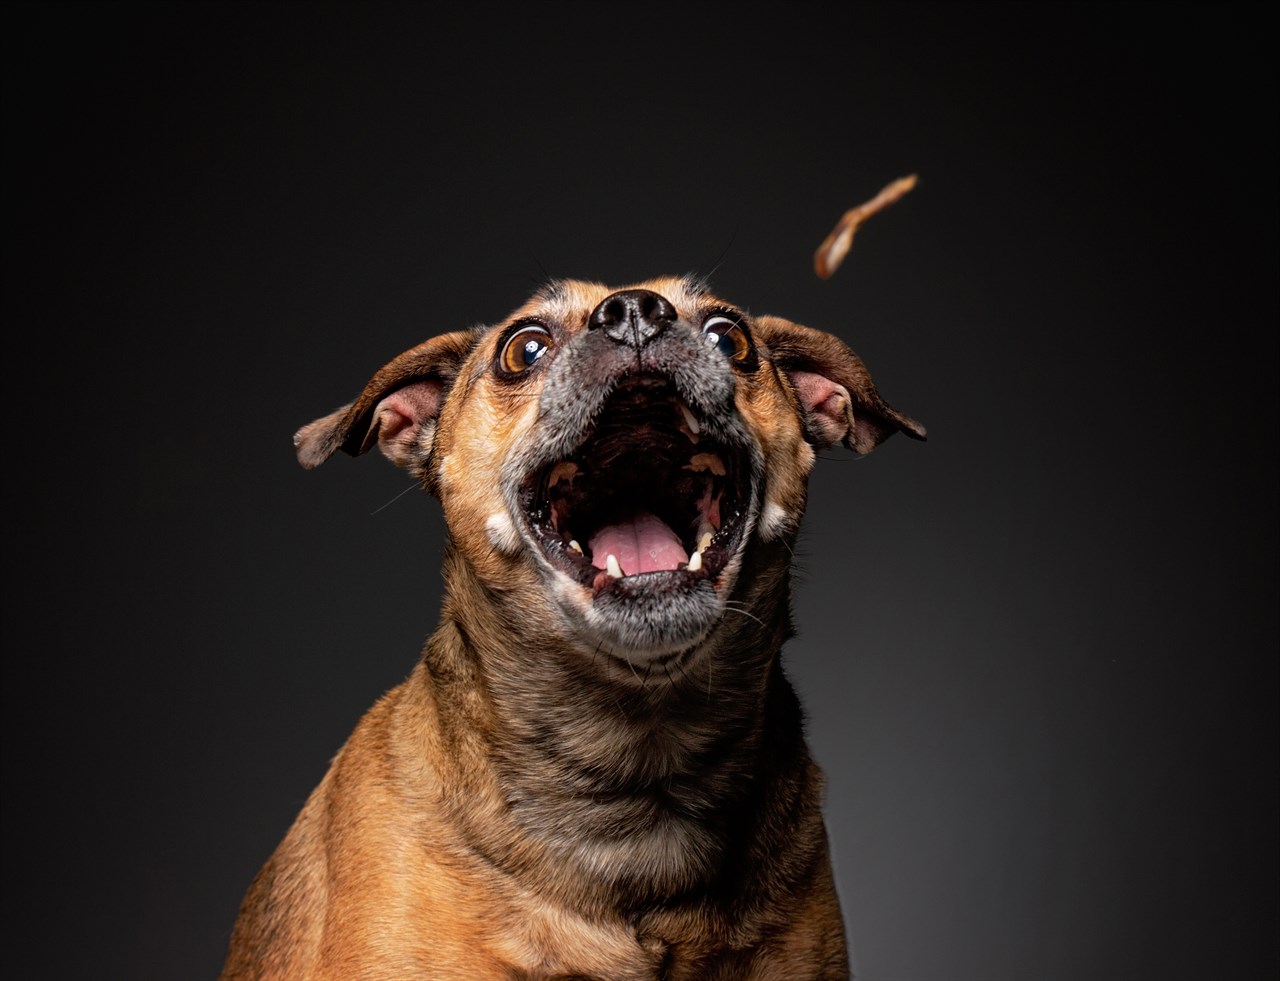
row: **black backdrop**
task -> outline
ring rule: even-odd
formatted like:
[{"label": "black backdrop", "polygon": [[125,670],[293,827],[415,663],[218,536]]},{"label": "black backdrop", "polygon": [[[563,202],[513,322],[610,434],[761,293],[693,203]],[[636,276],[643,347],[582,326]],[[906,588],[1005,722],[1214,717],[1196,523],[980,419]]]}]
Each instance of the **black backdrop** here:
[{"label": "black backdrop", "polygon": [[[309,474],[292,459],[293,429],[349,399],[383,361],[433,332],[501,318],[548,275],[624,282],[668,272],[702,271],[731,300],[837,332],[864,356],[886,398],[930,427],[925,445],[897,437],[860,462],[832,454],[815,471],[796,604],[802,633],[785,651],[829,782],[828,821],[856,967],[862,979],[1147,979],[1276,975],[1276,61],[1256,7],[1056,4],[618,8],[565,4],[463,10],[417,5],[126,5],[8,4],[4,16],[5,304],[10,385],[5,638],[4,840],[10,950],[37,949],[44,978],[212,979],[243,891],[366,706],[409,671],[438,614],[439,510],[382,459],[339,459]],[[893,178],[917,172],[917,190],[863,228],[844,267],[826,283],[811,272],[810,254],[839,215]]]}]

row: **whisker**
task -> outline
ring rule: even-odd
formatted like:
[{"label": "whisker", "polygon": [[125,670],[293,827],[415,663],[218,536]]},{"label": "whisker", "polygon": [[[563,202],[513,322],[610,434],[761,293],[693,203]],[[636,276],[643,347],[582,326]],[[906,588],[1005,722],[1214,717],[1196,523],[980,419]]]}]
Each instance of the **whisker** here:
[{"label": "whisker", "polygon": [[683,660],[679,662],[676,662],[675,667],[679,675],[682,682],[689,682],[689,675],[685,668]]},{"label": "whisker", "polygon": [[410,485],[370,513],[370,517],[376,515],[399,500],[401,498],[412,491],[420,487],[419,483],[415,482]]},{"label": "whisker", "polygon": [[743,605],[735,605],[735,601],[726,601],[726,611],[735,613],[751,619],[757,623],[762,627],[766,626],[763,620],[747,610]]},{"label": "whisker", "polygon": [[705,274],[699,276],[705,282],[713,278],[715,274],[727,259],[728,255],[732,248],[738,233],[738,228],[736,225],[730,233],[728,240],[719,254],[713,262],[710,270]]},{"label": "whisker", "polygon": [[640,677],[636,671],[635,667],[630,658],[624,656],[623,659],[630,669],[637,681],[641,681]]}]

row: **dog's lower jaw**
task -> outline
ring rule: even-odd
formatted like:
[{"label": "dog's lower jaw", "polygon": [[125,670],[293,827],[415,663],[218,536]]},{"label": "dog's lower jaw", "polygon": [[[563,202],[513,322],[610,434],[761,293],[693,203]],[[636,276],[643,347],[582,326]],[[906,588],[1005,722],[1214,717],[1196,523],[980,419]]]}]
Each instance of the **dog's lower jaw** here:
[{"label": "dog's lower jaw", "polygon": [[682,661],[696,650],[707,638],[724,612],[723,602],[712,585],[706,581],[689,585],[680,596],[663,598],[660,612],[655,599],[642,596],[636,601],[635,593],[643,592],[645,584],[625,581],[619,590],[623,595],[593,596],[579,585],[561,574],[552,572],[550,588],[554,599],[571,627],[572,639],[569,643],[583,655],[596,658],[601,656],[640,672]]},{"label": "dog's lower jaw", "polygon": [[[603,656],[647,677],[649,670],[670,669],[694,653],[715,632],[727,613],[757,521],[758,493],[753,491],[744,515],[737,548],[714,578],[689,574],[681,570],[645,573],[610,579],[604,588],[586,586],[549,563],[526,526],[520,521],[519,548],[513,547],[506,552],[514,559],[522,554],[534,567],[565,622],[564,643],[593,658]],[[600,579],[613,573],[600,572]]]}]

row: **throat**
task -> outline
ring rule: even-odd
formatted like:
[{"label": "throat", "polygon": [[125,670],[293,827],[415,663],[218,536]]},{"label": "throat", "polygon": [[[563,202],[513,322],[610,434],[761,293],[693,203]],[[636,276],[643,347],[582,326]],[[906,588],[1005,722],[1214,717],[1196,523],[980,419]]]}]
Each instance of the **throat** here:
[{"label": "throat", "polygon": [[[725,700],[708,711],[706,689],[682,694],[663,683],[664,695],[596,686],[578,676],[572,701],[539,700],[536,706],[525,697],[519,713],[503,707],[501,717],[520,720],[496,743],[495,772],[521,836],[540,841],[553,867],[572,868],[574,876],[592,880],[613,905],[624,895],[659,902],[706,885],[721,867],[736,823],[747,819],[748,801],[763,776],[760,764],[764,706],[744,692],[724,692]],[[716,711],[737,702],[733,712]],[[504,685],[495,694],[505,701]]]},{"label": "throat", "polygon": [[[440,635],[469,672],[453,686],[457,700],[473,706],[463,718],[453,697],[441,705],[453,729],[472,733],[484,746],[483,757],[473,759],[502,814],[472,808],[472,797],[456,798],[475,848],[507,872],[536,877],[546,889],[573,878],[591,881],[599,901],[616,908],[624,896],[660,902],[710,884],[731,851],[757,834],[759,794],[801,757],[799,713],[777,700],[790,691],[776,660],[785,624],[785,605],[742,596],[754,615],[732,619],[682,661],[621,669],[608,653],[568,645],[554,630],[555,621],[522,619],[519,592],[492,605],[450,601],[443,610],[448,626]],[[674,561],[664,549],[675,550],[669,525],[650,512],[632,511],[595,531],[591,544],[597,552],[609,547],[627,563]],[[445,567],[451,597],[482,594],[472,563],[452,549]],[[752,581],[785,595],[785,582],[753,574]],[[522,624],[519,643],[512,643],[512,624]]]}]

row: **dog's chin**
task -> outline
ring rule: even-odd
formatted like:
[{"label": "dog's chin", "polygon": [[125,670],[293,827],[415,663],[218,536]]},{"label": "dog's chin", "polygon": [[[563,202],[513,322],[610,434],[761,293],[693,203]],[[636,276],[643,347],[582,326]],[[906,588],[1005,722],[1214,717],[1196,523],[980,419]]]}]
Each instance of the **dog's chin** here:
[{"label": "dog's chin", "polygon": [[723,596],[708,579],[679,571],[658,571],[613,579],[600,590],[588,592],[570,578],[553,572],[553,593],[571,626],[573,644],[592,656],[600,654],[635,668],[684,659],[692,655],[714,630],[725,614]]}]

